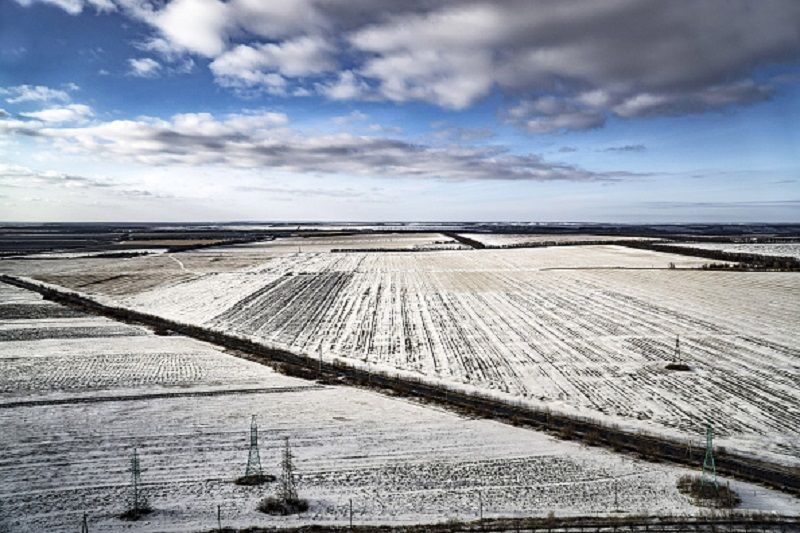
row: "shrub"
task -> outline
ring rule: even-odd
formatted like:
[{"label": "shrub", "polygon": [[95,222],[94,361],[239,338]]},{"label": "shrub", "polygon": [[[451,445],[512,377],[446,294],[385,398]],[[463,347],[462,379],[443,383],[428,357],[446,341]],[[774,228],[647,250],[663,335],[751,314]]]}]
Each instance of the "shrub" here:
[{"label": "shrub", "polygon": [[699,476],[685,475],[679,479],[677,485],[679,492],[690,496],[695,504],[700,506],[733,509],[741,503],[740,497],[732,490],[727,486],[706,482]]},{"label": "shrub", "polygon": [[557,430],[556,434],[560,439],[567,440],[571,440],[575,437],[575,433],[573,427],[567,423]]},{"label": "shrub", "polygon": [[277,479],[274,475],[266,474],[259,475],[243,476],[238,478],[233,482],[237,485],[246,486],[253,486],[260,485],[271,482],[273,482]]},{"label": "shrub", "polygon": [[130,508],[120,515],[119,516],[120,519],[128,521],[136,521],[145,516],[153,512],[153,510],[148,503],[145,502],[137,507]]},{"label": "shrub", "polygon": [[263,499],[259,504],[257,509],[264,513],[272,515],[279,515],[283,516],[302,513],[308,510],[309,506],[308,502],[303,499],[296,499],[286,500],[271,496]]},{"label": "shrub", "polygon": [[690,371],[692,370],[690,366],[684,363],[669,363],[664,367],[668,370],[677,371]]}]

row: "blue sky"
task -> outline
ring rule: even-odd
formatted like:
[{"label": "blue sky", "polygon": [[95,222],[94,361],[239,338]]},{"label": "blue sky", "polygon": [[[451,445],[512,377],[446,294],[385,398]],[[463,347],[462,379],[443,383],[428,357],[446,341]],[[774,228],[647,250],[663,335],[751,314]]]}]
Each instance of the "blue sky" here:
[{"label": "blue sky", "polygon": [[800,222],[800,3],[791,0],[670,2],[608,1],[395,2],[379,0],[298,0],[275,2],[248,0],[7,0],[0,3],[0,219],[20,221],[147,220],[497,220],[640,222]]}]

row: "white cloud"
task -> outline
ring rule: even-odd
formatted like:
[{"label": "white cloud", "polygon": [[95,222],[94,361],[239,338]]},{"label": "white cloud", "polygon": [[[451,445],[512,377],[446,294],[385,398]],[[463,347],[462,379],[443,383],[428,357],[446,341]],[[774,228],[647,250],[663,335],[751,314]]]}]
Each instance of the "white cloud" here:
[{"label": "white cloud", "polygon": [[333,100],[343,100],[368,99],[371,94],[371,91],[367,83],[357,77],[355,73],[351,71],[342,71],[336,80],[328,83],[319,83],[316,87],[318,92]]},{"label": "white cloud", "polygon": [[161,64],[151,58],[130,58],[128,61],[130,69],[129,74],[136,77],[151,78],[157,76],[161,68]]},{"label": "white cloud", "polygon": [[[156,54],[164,61],[160,64],[156,61],[148,58],[135,60],[138,64],[139,69],[133,68],[131,70],[133,74],[145,77],[151,77],[158,72],[173,74],[184,74],[192,72],[195,66],[194,60],[188,55],[186,50],[178,46],[166,39],[159,37],[150,37],[145,40],[133,43],[136,48],[142,51]],[[153,70],[144,75],[148,68]],[[148,61],[145,63],[140,63],[143,61]]]},{"label": "white cloud", "polygon": [[105,187],[109,186],[108,182],[52,171],[37,171],[24,166],[0,164],[0,184],[11,187],[25,187],[32,188],[43,185],[70,188]]},{"label": "white cloud", "polygon": [[267,37],[272,39],[290,37],[305,33],[314,28],[321,28],[328,24],[326,17],[320,13],[316,2],[312,0],[286,0],[278,2],[267,2],[259,0],[231,0],[231,8],[237,23],[250,33],[263,37]]},{"label": "white cloud", "polygon": [[97,12],[107,12],[115,10],[116,7],[112,0],[24,0],[15,0],[21,5],[28,7],[35,3],[49,4],[60,8],[72,15],[77,15],[81,13],[85,7],[92,6]]},{"label": "white cloud", "polygon": [[[353,47],[369,55],[357,72],[377,83],[380,95],[392,101],[421,100],[457,109],[472,105],[496,87],[521,103],[509,112],[520,126],[532,132],[590,128],[603,124],[609,114],[632,117],[653,114],[699,112],[752,102],[769,96],[769,88],[747,80],[756,65],[797,61],[800,39],[794,22],[800,18],[800,3],[772,0],[755,9],[747,0],[644,4],[626,0],[590,3],[570,0],[532,4],[512,0],[500,3],[469,3],[443,4],[434,9],[390,17],[357,29],[348,38]],[[547,100],[551,100],[549,109],[538,110]]]},{"label": "white cloud", "polygon": [[174,0],[166,4],[163,9],[148,17],[148,21],[160,31],[174,45],[192,52],[208,57],[213,57],[223,52],[226,46],[226,32],[231,23],[229,6],[218,0]]},{"label": "white cloud", "polygon": [[421,100],[456,109],[462,109],[489,93],[494,82],[493,64],[489,45],[495,40],[503,22],[497,9],[488,5],[474,4],[458,6],[433,13],[414,14],[364,28],[351,35],[350,42],[355,48],[374,54],[359,70],[362,75],[379,80],[379,92],[386,98],[394,101]]},{"label": "white cloud", "polygon": [[692,91],[624,93],[614,94],[602,91],[596,91],[560,96],[547,96],[523,100],[508,110],[505,115],[507,120],[532,133],[545,133],[555,131],[582,130],[600,127],[605,123],[608,114],[624,118],[632,118],[657,115],[676,115],[717,110],[733,105],[740,105],[767,99],[774,92],[770,85],[746,81],[712,86]]},{"label": "white cloud", "polygon": [[[701,2],[643,2],[636,0],[589,2],[577,0],[531,2],[527,0],[482,1],[296,0],[269,2],[258,0],[113,0],[121,11],[153,28],[154,33],[141,46],[171,62],[189,53],[208,57],[217,83],[244,93],[264,90],[273,94],[307,94],[312,89],[334,100],[383,99],[398,102],[418,100],[453,109],[465,109],[496,91],[509,103],[508,120],[531,132],[595,128],[614,115],[628,118],[652,115],[702,112],[750,103],[769,97],[776,82],[756,82],[758,70],[776,65],[798,64],[800,4],[797,0],[762,0],[756,9],[752,0],[705,0]],[[85,9],[87,0],[47,0],[72,13]],[[108,5],[112,0],[93,0],[95,6]],[[17,0],[26,6],[37,0]]]},{"label": "white cloud", "polygon": [[[36,102],[57,101],[68,102],[70,98],[69,94],[63,90],[55,89],[44,86],[24,85],[19,86],[0,88],[0,94],[7,95],[6,102],[13,104],[29,102]],[[78,86],[74,86],[67,87],[71,90],[75,90]]]},{"label": "white cloud", "polygon": [[75,15],[79,14],[83,9],[85,3],[81,0],[15,0],[21,5],[28,7],[35,3],[40,3],[49,4],[60,8],[70,14]]},{"label": "white cloud", "polygon": [[601,107],[596,105],[588,105],[579,99],[567,99],[550,96],[546,96],[535,99],[522,101],[508,110],[506,116],[509,122],[513,123],[532,133],[545,133],[555,131],[590,129],[602,126],[606,119]]},{"label": "white cloud", "polygon": [[173,42],[161,37],[155,36],[151,36],[143,40],[133,44],[136,48],[145,52],[151,52],[156,54],[169,61],[175,61],[182,58],[187,51],[183,48],[178,46]]},{"label": "white cloud", "polygon": [[394,52],[368,61],[359,72],[365,76],[379,80],[379,94],[390,100],[400,102],[411,100],[427,101],[445,107],[455,109],[463,109],[489,93],[493,84],[492,75],[492,66],[488,55],[481,51],[468,51],[464,52],[424,50]]},{"label": "white cloud", "polygon": [[79,198],[84,200],[98,195],[139,200],[143,198],[168,198],[172,195],[117,180],[106,178],[89,177],[80,175],[49,170],[38,170],[18,165],[8,165],[0,164],[0,186],[20,190],[35,190],[43,193],[48,199],[41,198],[41,201],[54,202],[61,202],[70,191]]},{"label": "white cloud", "polygon": [[749,81],[744,81],[707,87],[694,91],[672,93],[668,92],[648,92],[636,94],[623,99],[612,108],[613,112],[618,115],[626,118],[662,114],[675,114],[721,108],[729,105],[759,101],[770,97],[773,91],[772,87],[766,84],[759,84]]},{"label": "white cloud", "polygon": [[336,116],[331,119],[334,124],[341,125],[352,123],[355,122],[363,121],[369,118],[368,115],[358,110],[354,110],[349,113],[345,115]]},{"label": "white cloud", "polygon": [[312,135],[287,127],[288,118],[281,113],[257,112],[248,114],[229,115],[219,119],[208,113],[180,114],[168,120],[146,117],[135,120],[118,120],[77,127],[54,127],[0,119],[0,131],[51,139],[56,146],[67,152],[91,154],[96,157],[109,157],[155,166],[201,166],[218,165],[231,168],[266,169],[294,174],[320,174],[378,177],[402,177],[458,180],[609,181],[633,176],[623,172],[594,172],[568,165],[547,162],[536,156],[512,154],[499,147],[472,148],[459,146],[432,147],[393,139],[348,134]]},{"label": "white cloud", "polygon": [[89,4],[93,6],[97,11],[102,12],[108,12],[116,10],[116,6],[112,0],[87,0]]},{"label": "white cloud", "polygon": [[332,70],[336,67],[332,55],[332,48],[324,40],[307,37],[302,37],[277,44],[271,43],[252,45],[239,45],[220,55],[210,64],[210,69],[222,84],[228,86],[251,86],[262,85],[272,88],[286,86],[282,76],[295,77],[313,75]]},{"label": "white cloud", "polygon": [[52,123],[75,122],[83,122],[93,115],[93,111],[89,106],[81,104],[70,104],[62,107],[53,107],[37,111],[20,113],[20,115],[28,118],[32,118],[43,122]]}]

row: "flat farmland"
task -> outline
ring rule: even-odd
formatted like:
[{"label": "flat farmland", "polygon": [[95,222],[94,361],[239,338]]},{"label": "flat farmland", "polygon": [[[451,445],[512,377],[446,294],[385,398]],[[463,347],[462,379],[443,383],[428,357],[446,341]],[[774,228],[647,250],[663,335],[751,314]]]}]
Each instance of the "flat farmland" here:
[{"label": "flat farmland", "polygon": [[204,275],[232,271],[242,271],[261,264],[271,256],[263,250],[220,248],[213,251],[203,250],[179,254],[162,253],[130,258],[122,258],[72,257],[41,260],[33,259],[6,260],[0,263],[0,270],[7,273],[16,272],[88,293],[117,297],[196,279]]},{"label": "flat farmland", "polygon": [[232,246],[236,250],[260,251],[277,253],[284,252],[328,252],[334,250],[386,250],[391,251],[448,250],[455,250],[468,248],[451,237],[435,232],[427,232],[413,233],[377,233],[349,234],[326,236],[317,236],[311,235],[305,236],[285,237],[259,243],[251,243]]},{"label": "flat farmland", "polygon": [[[313,357],[339,360],[391,374],[396,373],[492,394],[505,399],[680,438],[700,446],[705,423],[712,422],[721,445],[795,465],[800,463],[800,350],[795,332],[800,330],[800,278],[794,273],[696,271],[707,260],[614,246],[577,246],[561,248],[403,253],[246,253],[247,262],[236,268],[237,253],[220,249],[155,258],[98,261],[107,271],[138,272],[90,283],[76,282],[96,275],[91,268],[60,271],[52,260],[32,277],[92,294],[122,306],[184,322],[214,328]],[[680,336],[680,359],[692,368],[690,372],[673,372],[664,367],[675,358],[676,337]],[[4,261],[5,270],[16,271],[15,262]]]},{"label": "flat farmland", "polygon": [[560,244],[572,244],[589,243],[601,241],[613,242],[634,241],[641,241],[643,237],[616,236],[585,234],[524,234],[502,233],[460,233],[461,236],[477,241],[488,247],[509,247],[531,245]]},{"label": "flat farmland", "polygon": [[698,242],[694,243],[676,243],[677,245],[689,248],[695,248],[703,250],[711,250],[742,254],[755,254],[767,256],[788,257],[792,257],[796,259],[800,259],[800,243],[796,242],[776,243],[719,243]]},{"label": "flat farmland", "polygon": [[[560,516],[611,513],[703,513],[675,488],[677,479],[689,470],[662,464],[653,464],[486,420],[476,420],[412,402],[350,387],[330,386],[278,374],[267,367],[231,356],[207,344],[178,336],[156,336],[144,328],[130,327],[131,336],[73,336],[67,339],[0,341],[0,427],[0,447],[0,531],[77,530],[84,509],[89,514],[90,531],[198,531],[216,527],[216,505],[221,506],[223,525],[235,527],[347,523],[352,498],[355,523],[420,523],[477,518],[480,495],[485,516],[545,516],[551,511]],[[247,455],[249,420],[254,413],[259,421],[261,460],[266,472],[278,474],[279,453],[285,436],[292,442],[300,494],[310,500],[310,511],[290,518],[269,517],[255,511],[258,500],[275,487],[242,487],[231,483],[243,471]],[[116,517],[125,509],[129,491],[128,459],[135,447],[141,456],[143,489],[156,511],[141,521],[127,524]],[[743,498],[742,509],[792,514],[797,508],[797,499],[752,485],[731,481]],[[51,329],[46,314],[64,314],[63,307],[43,301],[38,295],[0,284],[1,307],[24,304],[43,307],[37,317],[25,319],[43,330]]]}]

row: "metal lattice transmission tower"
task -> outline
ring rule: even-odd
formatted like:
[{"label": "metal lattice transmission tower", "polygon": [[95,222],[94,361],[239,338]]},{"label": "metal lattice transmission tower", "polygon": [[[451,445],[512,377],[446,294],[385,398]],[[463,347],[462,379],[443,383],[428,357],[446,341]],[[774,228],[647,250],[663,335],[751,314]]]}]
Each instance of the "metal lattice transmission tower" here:
[{"label": "metal lattice transmission tower", "polygon": [[138,451],[135,447],[130,462],[130,470],[132,477],[132,507],[135,511],[143,508],[144,500],[141,493],[141,466]]},{"label": "metal lattice transmission tower", "polygon": [[707,424],[706,431],[706,451],[703,465],[702,478],[702,484],[712,484],[715,488],[717,485],[716,471],[715,464],[715,460],[713,454],[713,429],[711,424]]},{"label": "metal lattice transmission tower", "polygon": [[84,511],[81,526],[81,533],[89,533],[87,517],[87,515]]},{"label": "metal lattice transmission tower", "polygon": [[284,450],[282,460],[282,470],[280,480],[280,484],[278,488],[278,498],[284,502],[295,501],[298,499],[294,477],[294,467],[288,437],[286,437]]},{"label": "metal lattice transmission tower", "polygon": [[250,443],[247,466],[246,467],[245,477],[257,477],[263,475],[258,445],[258,432],[255,415],[252,414],[250,434]]},{"label": "metal lattice transmission tower", "polygon": [[681,362],[680,349],[680,341],[679,336],[680,335],[676,336],[675,351],[675,360],[676,364]]}]

